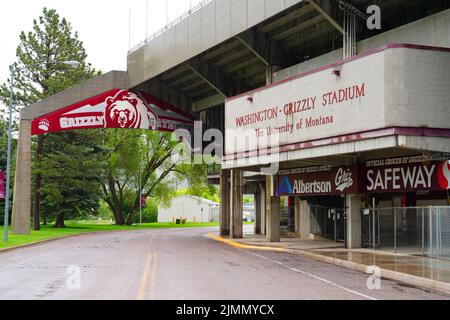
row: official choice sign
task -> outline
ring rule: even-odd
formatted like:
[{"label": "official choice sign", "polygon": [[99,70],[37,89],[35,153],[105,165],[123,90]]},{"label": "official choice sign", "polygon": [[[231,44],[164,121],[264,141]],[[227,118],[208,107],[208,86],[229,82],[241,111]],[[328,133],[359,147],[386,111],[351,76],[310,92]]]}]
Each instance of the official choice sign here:
[{"label": "official choice sign", "polygon": [[297,196],[320,195],[336,195],[353,193],[357,193],[359,189],[358,182],[358,166],[346,166],[333,168],[328,166],[323,166],[319,167],[310,167],[298,169],[297,172],[293,172],[289,174],[278,176],[278,184],[277,196]]},{"label": "official choice sign", "polygon": [[159,131],[166,131],[171,132],[182,126],[192,126],[194,118],[190,115],[143,92],[138,92],[118,89],[114,89],[76,104],[72,105],[36,119],[32,120],[32,134],[34,135],[67,130],[101,128],[143,129]]},{"label": "official choice sign", "polygon": [[277,178],[277,196],[299,196],[332,195],[363,193],[399,193],[423,191],[435,191],[450,190],[450,159],[442,157],[429,158],[423,155],[411,156],[366,161],[365,166],[349,166],[337,167],[321,166],[295,169],[280,174]]},{"label": "official choice sign", "polygon": [[400,157],[396,158],[366,161],[366,191],[378,193],[393,192],[437,191],[450,189],[450,160],[434,161],[424,161],[423,156],[412,156],[410,157]]}]

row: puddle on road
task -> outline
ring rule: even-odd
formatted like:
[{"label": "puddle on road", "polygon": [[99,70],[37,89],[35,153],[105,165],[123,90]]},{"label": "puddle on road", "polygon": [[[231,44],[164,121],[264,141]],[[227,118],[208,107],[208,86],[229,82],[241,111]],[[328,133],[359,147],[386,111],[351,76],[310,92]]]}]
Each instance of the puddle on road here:
[{"label": "puddle on road", "polygon": [[450,282],[450,261],[445,261],[413,256],[410,257],[406,256],[384,255],[355,252],[321,252],[315,251],[313,252],[321,255],[340,259],[366,265],[375,265],[381,268],[427,278],[434,280],[446,282]]}]

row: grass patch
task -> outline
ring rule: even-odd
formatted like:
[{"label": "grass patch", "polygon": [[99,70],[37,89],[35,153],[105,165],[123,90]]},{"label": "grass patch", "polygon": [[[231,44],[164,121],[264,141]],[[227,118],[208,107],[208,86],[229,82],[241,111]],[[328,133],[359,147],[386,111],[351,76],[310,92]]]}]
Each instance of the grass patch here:
[{"label": "grass patch", "polygon": [[52,224],[46,226],[42,226],[40,231],[31,230],[31,235],[19,235],[9,234],[9,240],[7,243],[3,242],[3,234],[4,228],[0,226],[0,250],[5,248],[17,246],[41,241],[51,239],[72,235],[84,233],[106,231],[136,230],[149,229],[160,229],[183,228],[212,227],[218,226],[218,223],[189,223],[185,225],[179,225],[172,223],[149,223],[141,225],[127,226],[117,226],[105,221],[66,221],[66,228],[59,229],[53,228]]}]

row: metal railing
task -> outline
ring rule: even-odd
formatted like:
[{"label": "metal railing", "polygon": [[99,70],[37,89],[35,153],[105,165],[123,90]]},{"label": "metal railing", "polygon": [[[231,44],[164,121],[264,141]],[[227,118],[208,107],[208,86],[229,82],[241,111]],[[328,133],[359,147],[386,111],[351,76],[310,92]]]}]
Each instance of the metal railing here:
[{"label": "metal railing", "polygon": [[363,213],[362,228],[363,244],[375,249],[391,250],[395,252],[439,258],[450,258],[450,207],[446,206],[433,206],[431,207],[407,207],[366,209]]},{"label": "metal railing", "polygon": [[199,10],[203,7],[209,3],[213,1],[214,0],[203,0],[203,1],[199,3],[193,7],[188,11],[177,18],[164,27],[153,34],[129,50],[128,51],[128,55],[144,46],[145,45],[176,25],[177,24],[188,17],[195,12]]}]

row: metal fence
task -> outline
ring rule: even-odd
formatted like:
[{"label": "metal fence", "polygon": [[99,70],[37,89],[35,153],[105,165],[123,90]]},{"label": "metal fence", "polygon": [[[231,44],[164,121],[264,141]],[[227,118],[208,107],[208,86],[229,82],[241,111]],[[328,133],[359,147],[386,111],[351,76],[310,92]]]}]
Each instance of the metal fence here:
[{"label": "metal fence", "polygon": [[362,239],[364,245],[376,249],[391,250],[395,252],[426,256],[437,258],[450,258],[450,207],[436,206],[431,207],[383,208],[367,209],[363,210],[362,229]]},{"label": "metal fence", "polygon": [[310,231],[312,234],[336,241],[345,241],[346,229],[346,220],[345,209],[341,208],[334,208],[322,206],[312,205],[310,213],[311,218]]}]

